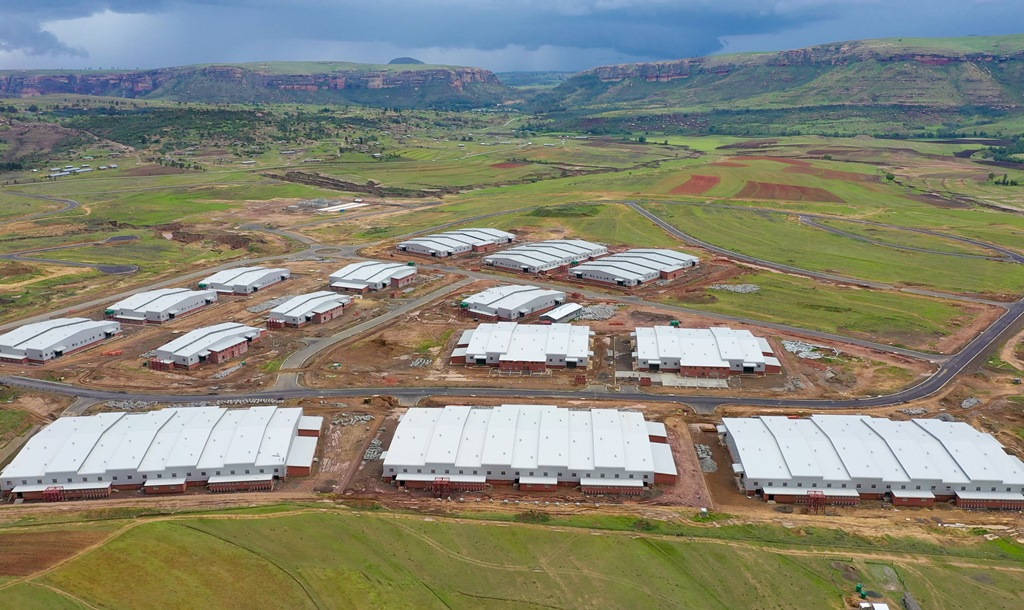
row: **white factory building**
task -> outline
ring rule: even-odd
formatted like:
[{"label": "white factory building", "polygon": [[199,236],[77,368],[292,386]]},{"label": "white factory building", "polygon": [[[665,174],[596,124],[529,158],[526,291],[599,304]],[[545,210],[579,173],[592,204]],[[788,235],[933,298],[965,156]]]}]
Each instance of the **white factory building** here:
[{"label": "white factory building", "polygon": [[518,246],[483,257],[484,264],[529,273],[538,273],[561,269],[568,269],[571,265],[607,254],[606,246],[582,240],[569,239],[571,240],[552,240],[526,244]]},{"label": "white factory building", "polygon": [[165,288],[138,293],[109,306],[105,312],[108,317],[127,322],[163,322],[171,320],[216,302],[218,298],[216,290],[203,290],[195,291],[184,288]]},{"label": "white factory building", "polygon": [[394,289],[405,287],[413,282],[417,274],[417,267],[405,264],[376,261],[363,261],[347,265],[329,276],[329,285],[333,290],[364,293],[370,291],[375,291],[389,288]]},{"label": "white factory building", "polygon": [[503,285],[490,288],[466,297],[461,304],[466,311],[475,316],[506,320],[515,320],[535,313],[547,311],[565,302],[566,296],[565,292],[524,285]]},{"label": "white factory building", "polygon": [[511,322],[481,323],[476,329],[464,331],[451,357],[452,364],[465,364],[497,367],[503,370],[516,371],[542,371],[548,368],[586,368],[593,353],[590,349],[590,343],[593,333],[588,326],[576,326],[567,324],[534,325]]},{"label": "white factory building", "polygon": [[114,412],[85,416],[61,417],[33,436],[0,474],[0,487],[5,497],[52,500],[109,496],[111,490],[141,490],[145,493],[182,493],[189,486],[204,485],[215,491],[270,489],[276,479],[310,473],[323,418],[305,416],[302,409],[262,406],[240,409],[203,406],[165,409],[136,413]]},{"label": "white factory building", "polygon": [[584,493],[640,494],[652,484],[671,484],[676,481],[677,471],[671,449],[667,443],[664,424],[646,421],[640,412],[611,409],[570,409],[547,405],[503,405],[492,407],[449,406],[442,408],[411,408],[402,416],[384,459],[383,476],[408,487],[460,490],[483,489],[486,485],[517,484],[521,490],[555,490],[559,485],[580,486]]},{"label": "white factory building", "polygon": [[261,329],[234,322],[226,322],[193,330],[157,348],[154,356],[150,361],[150,367],[155,370],[168,370],[172,368],[182,368],[191,369],[204,363],[221,363],[247,352],[249,344],[259,339],[263,333]]},{"label": "white factory building", "polygon": [[397,250],[425,256],[438,257],[448,257],[471,252],[488,251],[500,245],[511,243],[516,239],[514,234],[491,228],[468,228],[414,238],[401,242],[396,246]]},{"label": "white factory building", "polygon": [[110,338],[121,332],[121,327],[118,322],[106,320],[99,321],[77,318],[59,318],[24,325],[16,329],[0,335],[0,360],[5,361],[40,363],[69,354]]},{"label": "white factory building", "polygon": [[733,458],[732,468],[741,487],[748,495],[758,495],[777,502],[807,502],[809,496],[825,497],[825,502],[854,504],[861,499],[888,499],[898,505],[929,505],[937,501],[955,500],[957,505],[970,508],[1024,509],[1024,462],[1004,449],[995,438],[964,423],[929,419],[901,421],[858,415],[814,415],[809,418],[774,416],[724,419],[718,430]]},{"label": "white factory building", "polygon": [[346,306],[352,302],[351,297],[330,291],[318,291],[293,297],[270,310],[267,324],[269,328],[288,326],[297,327],[310,322],[321,324],[340,316]]},{"label": "white factory building", "polygon": [[637,286],[655,280],[669,280],[674,279],[697,265],[700,261],[697,257],[667,249],[633,249],[581,264],[571,269],[570,274],[577,279],[629,287]]},{"label": "white factory building", "polygon": [[764,338],[753,335],[750,331],[733,329],[726,327],[698,328],[682,328],[670,326],[637,327],[632,335],[635,339],[634,363],[637,370],[678,372],[682,375],[693,377],[723,377],[740,374],[762,374],[781,373],[781,363],[775,358],[770,343]]},{"label": "white factory building", "polygon": [[217,272],[198,283],[200,289],[210,289],[221,293],[244,294],[250,294],[289,278],[290,270],[283,268],[269,268],[257,266],[253,267],[241,267]]}]

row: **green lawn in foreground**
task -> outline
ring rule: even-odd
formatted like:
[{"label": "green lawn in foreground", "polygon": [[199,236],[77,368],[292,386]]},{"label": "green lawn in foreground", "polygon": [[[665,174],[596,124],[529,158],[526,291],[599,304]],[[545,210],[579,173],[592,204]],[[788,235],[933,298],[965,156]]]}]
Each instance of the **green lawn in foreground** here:
[{"label": "green lawn in foreground", "polygon": [[249,603],[265,607],[457,607],[555,605],[559,607],[820,608],[838,606],[840,591],[832,584],[823,561],[788,559],[766,551],[713,544],[593,535],[586,531],[560,531],[479,523],[387,519],[374,515],[310,514],[261,520],[194,520],[143,525],[46,576],[43,581],[78,595],[93,604],[123,607],[235,607]]},{"label": "green lawn in foreground", "polygon": [[830,272],[849,277],[899,284],[919,286],[955,292],[1018,294],[1024,291],[1024,266],[981,259],[968,259],[885,248],[804,225],[791,215],[691,206],[650,203],[649,209],[689,234],[726,248],[749,255],[806,269]]},{"label": "green lawn in foreground", "polygon": [[893,343],[920,349],[931,349],[935,341],[970,321],[974,316],[956,303],[895,292],[885,292],[829,285],[806,278],[767,272],[746,274],[730,280],[728,284],[757,284],[761,290],[748,294],[739,294],[723,290],[705,290],[711,302],[672,302],[679,305],[817,330],[861,337],[884,343]]},{"label": "green lawn in foreground", "polygon": [[[888,537],[873,540],[834,530],[727,524],[713,529],[682,522],[648,522],[650,533],[636,531],[636,517],[599,515],[552,518],[549,526],[529,526],[507,521],[457,521],[438,517],[319,511],[258,519],[193,518],[143,524],[41,577],[40,582],[74,594],[92,605],[112,607],[268,607],[272,608],[341,607],[478,608],[482,607],[781,608],[840,608],[858,581],[896,604],[906,589],[930,608],[1013,608],[1024,587],[1018,574],[947,565],[943,555],[1016,568],[1020,548],[1001,549],[977,538],[942,546],[926,541]],[[909,554],[908,561],[830,558],[803,553],[817,549]],[[34,604],[39,590],[15,592]],[[677,531],[697,538],[685,539],[659,535]]]}]

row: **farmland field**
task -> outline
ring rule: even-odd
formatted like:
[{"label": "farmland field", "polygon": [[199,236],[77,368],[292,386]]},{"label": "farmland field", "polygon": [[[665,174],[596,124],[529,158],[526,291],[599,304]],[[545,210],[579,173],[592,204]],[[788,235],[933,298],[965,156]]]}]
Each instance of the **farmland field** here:
[{"label": "farmland field", "polygon": [[[280,515],[261,511],[243,511],[152,521],[128,521],[103,544],[42,575],[0,574],[0,593],[25,605],[55,607],[86,604],[119,607],[218,607],[256,604],[262,607],[470,607],[512,605],[550,606],[557,591],[558,607],[838,608],[853,589],[853,577],[892,603],[905,588],[921,599],[933,600],[934,586],[953,568],[932,555],[950,554],[974,564],[1018,569],[1012,553],[975,543],[943,548],[910,540],[890,539],[882,546],[905,549],[906,563],[886,555],[884,571],[857,556],[856,548],[867,540],[828,530],[805,531],[802,536],[771,526],[724,527],[718,530],[655,521],[644,523],[650,534],[631,528],[629,518],[552,518],[552,527],[483,520],[329,510],[307,510]],[[971,600],[1009,609],[1024,585],[1010,573],[992,575],[1002,585],[997,589],[966,571],[954,586],[943,586],[941,602],[926,607],[958,608]],[[831,544],[845,547],[831,557],[805,553],[799,547],[825,549]],[[20,528],[0,529],[0,541],[13,541]],[[759,539],[776,541],[767,547]]]}]

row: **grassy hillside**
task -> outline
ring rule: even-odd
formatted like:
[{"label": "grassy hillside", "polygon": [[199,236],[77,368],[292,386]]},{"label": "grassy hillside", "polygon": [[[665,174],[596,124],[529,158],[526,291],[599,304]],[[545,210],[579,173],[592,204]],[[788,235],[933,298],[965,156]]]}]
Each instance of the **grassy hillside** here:
[{"label": "grassy hillside", "polygon": [[943,39],[888,39],[837,43],[789,51],[724,55],[663,62],[595,67],[533,97],[530,107],[553,122],[555,128],[573,128],[601,132],[642,130],[698,133],[711,132],[744,134],[841,133],[903,134],[944,132],[967,127],[983,131],[986,124],[1024,114],[1024,35]]}]

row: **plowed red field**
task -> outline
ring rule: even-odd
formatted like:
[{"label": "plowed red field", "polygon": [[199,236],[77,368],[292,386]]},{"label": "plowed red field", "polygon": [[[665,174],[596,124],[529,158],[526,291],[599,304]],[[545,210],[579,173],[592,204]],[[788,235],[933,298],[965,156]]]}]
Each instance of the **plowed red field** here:
[{"label": "plowed red field", "polygon": [[836,202],[841,204],[843,200],[825,189],[793,185],[747,181],[743,189],[734,197],[744,199],[765,199],[799,201]]},{"label": "plowed red field", "polygon": [[720,182],[720,177],[716,176],[700,175],[692,175],[686,182],[673,188],[669,194],[687,194],[692,195],[701,194],[711,189]]}]

